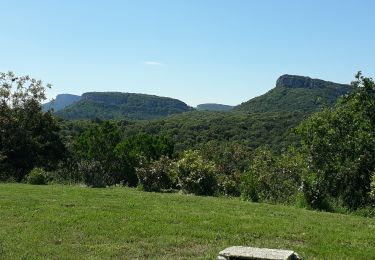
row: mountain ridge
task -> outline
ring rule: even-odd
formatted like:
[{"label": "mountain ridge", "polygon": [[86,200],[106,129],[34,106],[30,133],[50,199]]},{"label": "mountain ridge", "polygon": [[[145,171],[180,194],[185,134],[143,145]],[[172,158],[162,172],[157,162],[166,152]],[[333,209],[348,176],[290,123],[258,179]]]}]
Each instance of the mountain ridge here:
[{"label": "mountain ridge", "polygon": [[253,98],[234,107],[233,111],[257,112],[296,111],[302,111],[310,113],[314,112],[320,109],[320,108],[333,105],[341,95],[348,93],[352,90],[352,86],[350,85],[321,80],[303,76],[285,74],[279,77],[276,82],[276,86],[263,95]]},{"label": "mountain ridge", "polygon": [[277,79],[276,84],[276,89],[277,87],[298,88],[325,88],[330,86],[339,87],[345,87],[349,85],[347,84],[337,83],[320,79],[316,78],[312,78],[307,76],[294,75],[288,74],[284,74]]},{"label": "mountain ridge", "polygon": [[104,119],[122,119],[127,118],[140,120],[147,119],[154,119],[192,110],[187,104],[177,99],[153,95],[133,93],[111,92],[87,92],[81,95],[81,100],[61,110],[56,112],[56,115],[64,119],[93,119],[97,118]]},{"label": "mountain ridge", "polygon": [[[87,92],[79,96],[67,94],[58,95],[54,103],[49,102],[43,105],[44,110],[48,106],[54,108],[55,114],[65,119],[93,119],[97,118],[106,119],[119,119],[126,118],[140,120],[148,120],[155,119],[194,110],[194,109],[178,99],[153,95],[138,93],[108,92]],[[236,106],[231,106],[214,103],[207,103],[198,105],[195,110],[206,111],[237,111],[255,113],[290,111],[300,111],[310,113],[314,112],[323,107],[332,106],[341,95],[348,93],[352,90],[353,86],[304,76],[284,74],[277,79],[275,87],[262,95],[248,100]],[[67,102],[63,98],[72,99]]]}]

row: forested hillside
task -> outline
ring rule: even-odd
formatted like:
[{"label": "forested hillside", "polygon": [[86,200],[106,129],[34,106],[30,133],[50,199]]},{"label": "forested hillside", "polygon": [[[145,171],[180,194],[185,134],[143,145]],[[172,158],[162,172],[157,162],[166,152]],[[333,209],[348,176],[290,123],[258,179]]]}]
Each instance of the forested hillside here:
[{"label": "forested hillside", "polygon": [[310,113],[318,110],[324,107],[329,107],[333,105],[341,95],[348,93],[352,90],[352,86],[348,85],[335,83],[318,79],[312,79],[308,77],[289,75],[283,75],[276,81],[276,87],[272,89],[265,94],[258,97],[254,98],[235,107],[234,110],[238,111],[257,112],[267,112],[290,111],[302,111]]},{"label": "forested hillside", "polygon": [[93,119],[97,118],[104,119],[122,119],[126,118],[143,120],[144,119],[153,119],[184,112],[191,110],[193,109],[180,100],[170,98],[151,95],[130,93],[108,92],[90,92],[83,94],[81,100],[57,112],[56,115],[64,119]]},{"label": "forested hillside", "polygon": [[197,105],[196,109],[198,110],[205,111],[229,111],[233,109],[233,106],[221,104],[211,103],[204,103],[206,104],[201,104]]}]

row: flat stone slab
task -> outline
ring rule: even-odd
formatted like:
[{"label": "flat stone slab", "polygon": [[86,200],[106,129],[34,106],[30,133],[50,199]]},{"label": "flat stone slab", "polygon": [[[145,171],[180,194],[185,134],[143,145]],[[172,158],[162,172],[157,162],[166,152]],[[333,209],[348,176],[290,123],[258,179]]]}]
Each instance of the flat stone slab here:
[{"label": "flat stone slab", "polygon": [[259,248],[239,246],[233,246],[225,249],[218,254],[217,260],[235,260],[239,259],[244,260],[248,259],[271,260],[296,260],[300,259],[297,253],[293,251],[289,250],[281,250],[277,249]]}]

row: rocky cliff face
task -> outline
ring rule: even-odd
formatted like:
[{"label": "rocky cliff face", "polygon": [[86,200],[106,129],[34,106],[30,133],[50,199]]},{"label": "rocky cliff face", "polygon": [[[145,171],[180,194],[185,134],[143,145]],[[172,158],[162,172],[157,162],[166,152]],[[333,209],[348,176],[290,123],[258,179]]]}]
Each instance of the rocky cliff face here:
[{"label": "rocky cliff face", "polygon": [[43,109],[45,111],[52,109],[56,112],[68,106],[74,104],[72,103],[78,102],[81,98],[81,96],[69,94],[60,94],[58,95],[57,95],[55,100],[51,102],[48,102],[42,105]]},{"label": "rocky cliff face", "polygon": [[287,74],[279,77],[276,82],[276,87],[295,88],[306,88],[310,89],[319,88],[328,88],[332,87],[339,88],[345,88],[350,87],[349,85],[336,83],[322,80],[320,79],[313,79],[309,77],[304,76],[292,75],[287,75]]}]

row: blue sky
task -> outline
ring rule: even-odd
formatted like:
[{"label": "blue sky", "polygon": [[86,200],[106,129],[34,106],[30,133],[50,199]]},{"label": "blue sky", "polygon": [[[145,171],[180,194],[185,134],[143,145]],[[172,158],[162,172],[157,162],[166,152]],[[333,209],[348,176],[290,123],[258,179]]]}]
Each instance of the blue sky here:
[{"label": "blue sky", "polygon": [[54,88],[47,93],[52,97],[59,93],[81,94],[88,91],[114,91],[143,93],[174,97],[194,106],[200,103],[213,102],[235,105],[264,93],[274,87],[277,77],[283,74],[299,74],[344,83],[351,82],[356,71],[361,70],[368,76],[374,76],[375,62],[375,1],[355,0],[176,0],[69,1],[0,0],[1,12],[0,71],[13,71],[17,74],[28,74],[53,84]]}]

